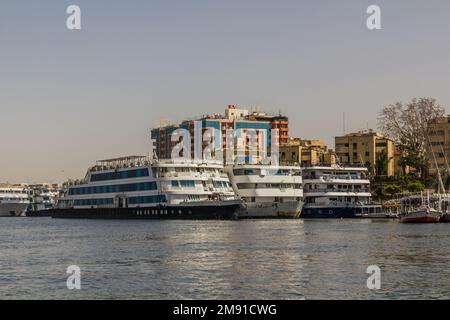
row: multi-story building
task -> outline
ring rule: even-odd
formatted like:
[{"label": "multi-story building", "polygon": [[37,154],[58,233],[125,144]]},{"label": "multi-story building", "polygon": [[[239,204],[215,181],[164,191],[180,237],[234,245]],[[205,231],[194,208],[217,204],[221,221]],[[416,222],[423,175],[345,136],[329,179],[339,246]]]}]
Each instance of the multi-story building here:
[{"label": "multi-story building", "polygon": [[394,176],[396,167],[395,162],[395,155],[396,149],[393,141],[389,138],[372,130],[367,130],[335,137],[335,147],[338,160],[341,164],[356,165],[363,165],[367,167],[372,176]]},{"label": "multi-story building", "polygon": [[323,164],[331,165],[336,163],[336,159],[333,150],[329,149],[325,143],[320,140],[306,140],[298,138],[290,138],[287,143],[286,143],[280,147],[280,161],[283,163],[296,163],[302,166],[313,166]]},{"label": "multi-story building", "polygon": [[450,159],[450,115],[441,118],[436,121],[429,133],[430,144],[428,152],[428,156],[430,163],[430,174],[437,174],[437,167],[442,170],[446,170],[448,167],[448,162]]},{"label": "multi-story building", "polygon": [[[177,129],[185,129],[190,135],[190,141],[191,157],[194,157],[198,152],[195,142],[202,141],[200,153],[204,150],[208,143],[203,141],[203,136],[207,129],[213,129],[214,137],[209,141],[214,141],[214,147],[223,150],[222,159],[233,161],[244,156],[246,161],[251,156],[253,161],[258,161],[264,158],[265,154],[270,154],[271,149],[272,129],[278,129],[279,145],[286,143],[288,138],[288,118],[281,115],[271,115],[261,112],[250,112],[245,109],[240,109],[233,105],[229,105],[224,114],[206,115],[193,120],[184,120],[179,124],[162,126],[151,131],[151,136],[154,141],[154,151],[159,159],[167,159],[171,158],[174,146],[179,143],[181,139],[176,139],[172,142],[172,136]],[[236,136],[231,139],[234,142],[232,145],[226,144],[231,140],[227,135],[233,129]],[[255,141],[250,141],[252,133]]]}]

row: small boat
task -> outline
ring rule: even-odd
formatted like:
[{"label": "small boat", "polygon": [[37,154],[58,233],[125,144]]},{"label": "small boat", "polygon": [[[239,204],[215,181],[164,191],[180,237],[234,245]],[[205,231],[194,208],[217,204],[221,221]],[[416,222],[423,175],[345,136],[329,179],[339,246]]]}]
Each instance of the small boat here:
[{"label": "small boat", "polygon": [[441,216],[441,212],[435,209],[428,207],[422,207],[417,210],[409,212],[408,212],[402,216],[401,221],[403,223],[436,223],[440,221]]}]

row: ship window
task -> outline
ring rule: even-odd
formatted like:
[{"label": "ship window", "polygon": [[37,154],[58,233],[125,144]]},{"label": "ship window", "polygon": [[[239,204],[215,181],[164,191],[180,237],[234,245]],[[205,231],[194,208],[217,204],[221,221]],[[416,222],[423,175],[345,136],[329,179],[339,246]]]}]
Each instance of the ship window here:
[{"label": "ship window", "polygon": [[69,195],[75,195],[90,194],[103,193],[124,192],[128,192],[148,190],[156,190],[157,186],[156,182],[152,181],[154,182],[149,182],[133,184],[126,184],[110,186],[85,187],[71,188],[69,191]]},{"label": "ship window", "polygon": [[154,195],[152,196],[148,196],[132,197],[128,198],[129,205],[130,204],[136,204],[153,203],[166,202],[166,198],[165,195]]},{"label": "ship window", "polygon": [[191,188],[195,187],[195,181],[191,181],[189,180],[187,181],[180,181],[181,186],[183,187],[187,187]]},{"label": "ship window", "polygon": [[106,198],[104,199],[85,199],[75,200],[74,203],[75,206],[89,206],[102,205],[106,205],[113,204],[113,199],[111,198]]},{"label": "ship window", "polygon": [[149,172],[148,168],[140,168],[142,169],[137,169],[124,171],[116,172],[118,171],[104,173],[94,174],[91,177],[90,181],[93,182],[122,179],[127,179],[132,178],[149,176]]},{"label": "ship window", "polygon": [[255,189],[256,187],[257,186],[253,183],[238,183],[237,185],[238,189]]}]

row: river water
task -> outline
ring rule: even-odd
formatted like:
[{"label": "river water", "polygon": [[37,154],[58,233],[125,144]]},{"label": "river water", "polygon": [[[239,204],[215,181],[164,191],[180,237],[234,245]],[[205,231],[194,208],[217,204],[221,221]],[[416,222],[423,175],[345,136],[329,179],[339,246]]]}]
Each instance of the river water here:
[{"label": "river water", "polygon": [[[450,224],[407,225],[388,220],[288,220],[228,221],[171,221],[55,220],[48,218],[0,218],[0,299],[429,299],[450,299]],[[81,270],[81,290],[69,290],[66,285],[67,267],[76,264]],[[381,268],[381,287],[378,291],[367,288],[367,268],[371,264]]]}]

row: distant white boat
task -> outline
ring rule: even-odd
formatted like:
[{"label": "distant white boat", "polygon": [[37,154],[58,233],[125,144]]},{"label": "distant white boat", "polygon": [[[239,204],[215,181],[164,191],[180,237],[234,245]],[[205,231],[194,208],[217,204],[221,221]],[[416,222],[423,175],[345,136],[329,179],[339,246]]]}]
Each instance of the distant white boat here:
[{"label": "distant white boat", "polygon": [[20,216],[24,214],[27,208],[30,203],[28,192],[25,188],[10,187],[4,187],[0,189],[0,217],[13,216]]}]

